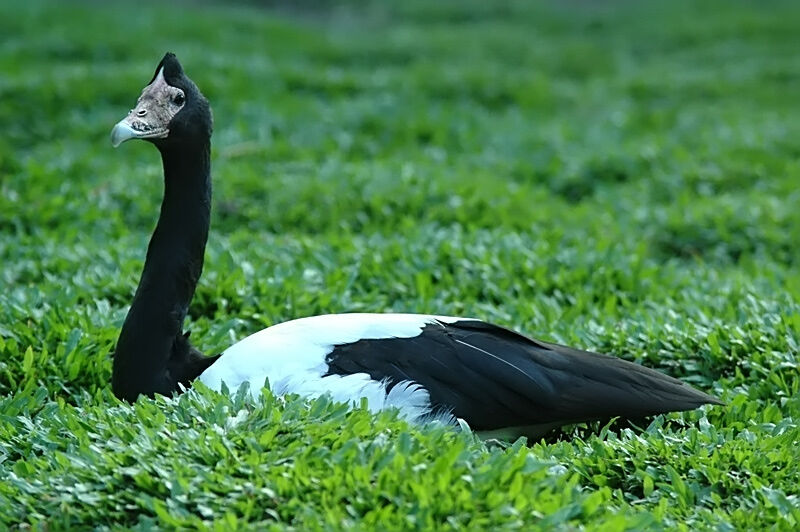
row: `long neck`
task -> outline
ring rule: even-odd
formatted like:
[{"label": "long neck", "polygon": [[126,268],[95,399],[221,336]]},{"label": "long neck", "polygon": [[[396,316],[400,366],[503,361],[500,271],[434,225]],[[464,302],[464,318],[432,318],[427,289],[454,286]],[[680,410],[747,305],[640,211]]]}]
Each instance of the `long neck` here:
[{"label": "long neck", "polygon": [[136,293],[120,334],[115,354],[112,385],[116,396],[133,401],[138,395],[169,394],[177,388],[176,375],[170,375],[169,364],[176,344],[182,337],[182,325],[202,270],[205,246],[209,231],[211,200],[210,144],[190,148],[161,149],[164,171],[165,187],[159,220],[150,241],[144,267]]}]

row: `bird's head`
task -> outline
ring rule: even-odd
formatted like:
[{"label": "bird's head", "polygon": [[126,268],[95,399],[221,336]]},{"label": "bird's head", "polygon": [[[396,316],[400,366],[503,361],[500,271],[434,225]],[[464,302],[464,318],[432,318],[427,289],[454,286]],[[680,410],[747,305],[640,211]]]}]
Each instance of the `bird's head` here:
[{"label": "bird's head", "polygon": [[126,117],[115,125],[111,133],[111,143],[115,147],[130,139],[146,139],[160,147],[206,140],[210,138],[212,126],[211,112],[208,102],[192,80],[186,76],[180,63],[174,54],[167,53],[156,68],[153,78],[143,90],[135,106]]}]

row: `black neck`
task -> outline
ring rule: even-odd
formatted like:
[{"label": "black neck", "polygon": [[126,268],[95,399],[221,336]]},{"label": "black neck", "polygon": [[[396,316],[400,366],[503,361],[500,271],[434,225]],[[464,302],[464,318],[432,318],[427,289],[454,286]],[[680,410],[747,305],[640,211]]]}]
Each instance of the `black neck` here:
[{"label": "black neck", "polygon": [[171,146],[160,149],[163,163],[165,187],[159,220],[150,241],[144,267],[138,287],[118,340],[114,361],[113,376],[113,391],[119,397],[133,401],[138,395],[169,394],[178,389],[177,383],[198,376],[182,374],[192,350],[182,334],[182,326],[202,270],[205,246],[209,230],[211,202],[210,143],[199,146]]}]

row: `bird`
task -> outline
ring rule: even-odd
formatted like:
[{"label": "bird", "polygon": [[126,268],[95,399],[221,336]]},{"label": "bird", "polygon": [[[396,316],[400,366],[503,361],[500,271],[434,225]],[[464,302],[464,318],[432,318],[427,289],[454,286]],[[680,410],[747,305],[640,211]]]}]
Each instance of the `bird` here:
[{"label": "bird", "polygon": [[340,313],[300,318],[268,327],[245,338],[215,356],[206,356],[190,344],[189,333],[183,331],[186,315],[201,275],[210,223],[212,185],[211,172],[212,117],[209,102],[189,77],[174,54],[165,54],[132,110],[112,128],[111,141],[114,148],[130,139],[145,139],[160,151],[164,175],[164,193],[158,220],[148,245],[142,273],[113,354],[112,391],[119,399],[132,402],[141,396],[173,395],[190,388],[196,380],[217,391],[237,390],[246,383],[256,397],[267,383],[275,395],[297,394],[311,398],[323,396],[357,406],[365,400],[371,412],[392,408],[412,423],[440,422],[459,426],[468,425],[474,432],[503,438],[538,437],[562,425],[616,418],[636,419],[669,412],[691,410],[706,404],[723,404],[718,399],[654,369],[619,358],[541,341],[480,319],[447,316],[392,313]]}]

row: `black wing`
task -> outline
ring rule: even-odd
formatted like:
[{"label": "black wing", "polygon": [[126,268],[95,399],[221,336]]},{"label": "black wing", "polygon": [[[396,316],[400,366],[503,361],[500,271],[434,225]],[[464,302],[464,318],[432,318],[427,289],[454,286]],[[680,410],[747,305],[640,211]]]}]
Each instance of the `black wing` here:
[{"label": "black wing", "polygon": [[376,380],[387,380],[389,388],[401,381],[415,381],[428,390],[434,408],[446,410],[466,420],[475,431],[534,425],[561,424],[614,417],[636,418],[673,411],[691,410],[705,403],[722,404],[718,400],[660,372],[617,358],[538,341],[501,327],[475,320],[464,320],[453,323],[438,322],[425,327],[418,337],[365,340],[336,346],[326,359],[329,366],[328,374],[366,373]]}]

